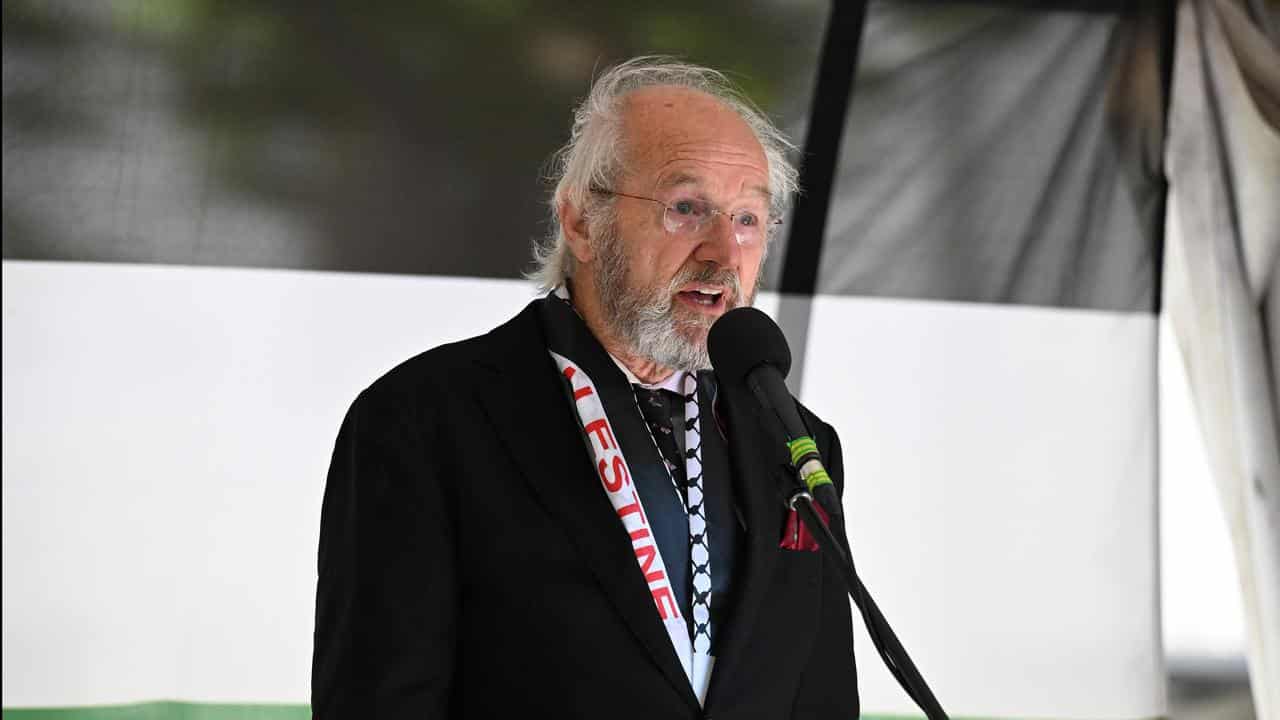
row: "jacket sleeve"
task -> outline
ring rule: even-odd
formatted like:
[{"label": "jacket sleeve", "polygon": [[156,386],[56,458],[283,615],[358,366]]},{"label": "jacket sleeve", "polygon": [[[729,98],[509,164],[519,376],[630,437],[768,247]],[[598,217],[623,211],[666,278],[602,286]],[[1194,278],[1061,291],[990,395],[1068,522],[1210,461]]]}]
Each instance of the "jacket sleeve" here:
[{"label": "jacket sleeve", "polygon": [[376,384],[353,403],[339,431],[328,474],[321,516],[312,679],[312,716],[322,720],[354,718],[430,718],[447,716],[455,655],[455,618],[457,612],[453,518],[438,461],[431,456],[437,424],[426,421],[404,393],[375,393]]},{"label": "jacket sleeve", "polygon": [[[851,720],[859,716],[859,702],[854,654],[850,599],[837,566],[824,556],[819,629],[814,648],[802,673],[793,713],[794,719]],[[844,481],[841,449],[838,437],[830,426],[823,424],[818,440],[825,465],[843,499]],[[844,533],[840,531],[838,538],[848,554],[849,546]]]}]

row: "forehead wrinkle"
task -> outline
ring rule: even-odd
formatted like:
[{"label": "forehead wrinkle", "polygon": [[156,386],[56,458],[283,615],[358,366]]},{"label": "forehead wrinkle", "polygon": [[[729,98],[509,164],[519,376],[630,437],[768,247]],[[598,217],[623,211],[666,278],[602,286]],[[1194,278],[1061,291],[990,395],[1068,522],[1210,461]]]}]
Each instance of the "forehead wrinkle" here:
[{"label": "forehead wrinkle", "polygon": [[[674,157],[664,162],[656,168],[659,175],[667,173],[671,165],[691,162],[739,168],[758,172],[761,176],[765,174],[756,163],[748,161],[741,161],[730,159],[714,159],[702,157]],[[695,175],[700,180],[701,178]]]},{"label": "forehead wrinkle", "polygon": [[665,138],[660,144],[676,153],[688,152],[691,147],[694,152],[701,152],[708,151],[714,154],[719,153],[748,157],[752,156],[754,148],[744,148],[743,143],[728,141],[721,141],[704,137],[700,138]]},{"label": "forehead wrinkle", "polygon": [[707,162],[744,167],[764,171],[760,161],[764,159],[762,156],[744,149],[739,145],[733,144],[707,143],[694,140],[676,143],[663,143],[661,148],[667,157],[662,167],[676,161],[687,160],[698,162]]},{"label": "forehead wrinkle", "polygon": [[[729,143],[709,143],[694,140],[675,143],[666,142],[660,143],[660,151],[665,157],[656,169],[656,176],[661,178],[673,164],[694,163],[716,165],[753,171],[767,178],[767,161],[762,155],[745,150],[740,145]],[[703,180],[701,173],[685,171],[681,174],[691,175],[696,179]]]},{"label": "forehead wrinkle", "polygon": [[[653,186],[656,191],[683,185],[702,187],[709,184],[707,178],[700,173],[682,168],[668,169],[674,164],[688,162],[688,158],[676,158],[668,161],[659,167]],[[768,200],[772,198],[772,194],[766,185],[762,185],[750,177],[743,177],[738,184],[737,195],[748,193],[758,195]],[[714,161],[700,159],[696,161],[728,166],[758,172],[759,168],[754,163],[744,162]]]}]

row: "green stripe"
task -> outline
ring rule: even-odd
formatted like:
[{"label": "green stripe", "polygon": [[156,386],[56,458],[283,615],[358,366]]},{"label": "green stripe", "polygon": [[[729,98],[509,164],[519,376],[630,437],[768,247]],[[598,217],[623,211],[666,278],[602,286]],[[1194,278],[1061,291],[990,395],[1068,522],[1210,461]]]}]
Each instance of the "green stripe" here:
[{"label": "green stripe", "polygon": [[266,704],[219,704],[167,701],[155,701],[134,704],[52,708],[5,708],[2,712],[3,720],[309,720],[311,716],[309,705]]},{"label": "green stripe", "polygon": [[815,442],[809,436],[801,436],[787,443],[791,453],[792,464],[797,464],[801,458],[810,453],[817,453],[817,447]]},{"label": "green stripe", "polygon": [[813,493],[819,485],[829,484],[833,484],[825,469],[821,468],[807,475],[804,479],[808,486],[810,492]]}]

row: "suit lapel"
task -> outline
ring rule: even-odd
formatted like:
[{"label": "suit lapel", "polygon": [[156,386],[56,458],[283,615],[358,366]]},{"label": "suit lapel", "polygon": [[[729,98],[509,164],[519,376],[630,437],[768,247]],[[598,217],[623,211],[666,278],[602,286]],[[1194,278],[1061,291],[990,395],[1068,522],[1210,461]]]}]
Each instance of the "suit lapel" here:
[{"label": "suit lapel", "polygon": [[724,692],[735,668],[742,660],[759,614],[760,606],[772,580],[785,513],[778,471],[789,461],[784,447],[769,442],[759,423],[758,413],[753,412],[752,401],[745,387],[721,384],[718,409],[726,427],[735,497],[741,505],[746,522],[746,551],[739,577],[735,582],[737,602],[723,629],[716,632],[724,632],[707,696],[707,707],[711,707],[718,693]]},{"label": "suit lapel", "polygon": [[534,301],[515,319],[488,334],[491,348],[483,363],[497,371],[481,393],[480,401],[501,440],[544,507],[562,525],[607,596],[665,676],[694,708],[700,707],[655,608],[654,602],[635,559],[631,542],[603,490],[588,455],[588,448],[554,363],[547,350]]}]

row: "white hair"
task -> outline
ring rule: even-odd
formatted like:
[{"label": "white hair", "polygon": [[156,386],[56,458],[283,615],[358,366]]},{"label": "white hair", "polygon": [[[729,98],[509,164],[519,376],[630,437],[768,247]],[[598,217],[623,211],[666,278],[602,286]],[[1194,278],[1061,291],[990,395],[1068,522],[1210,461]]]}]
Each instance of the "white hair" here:
[{"label": "white hair", "polygon": [[798,186],[798,171],[787,158],[796,147],[722,72],[662,56],[641,56],[608,69],[594,81],[586,98],[576,107],[569,140],[552,158],[549,180],[556,185],[550,201],[551,233],[533,247],[534,269],[526,275],[547,291],[564,283],[574,272],[574,261],[559,221],[559,208],[567,201],[582,209],[589,228],[610,217],[613,198],[593,195],[592,188],[612,188],[622,169],[624,148],[621,135],[621,100],[629,93],[647,87],[672,86],[697,90],[716,98],[745,121],[763,148],[768,166],[771,213],[780,217]]}]

